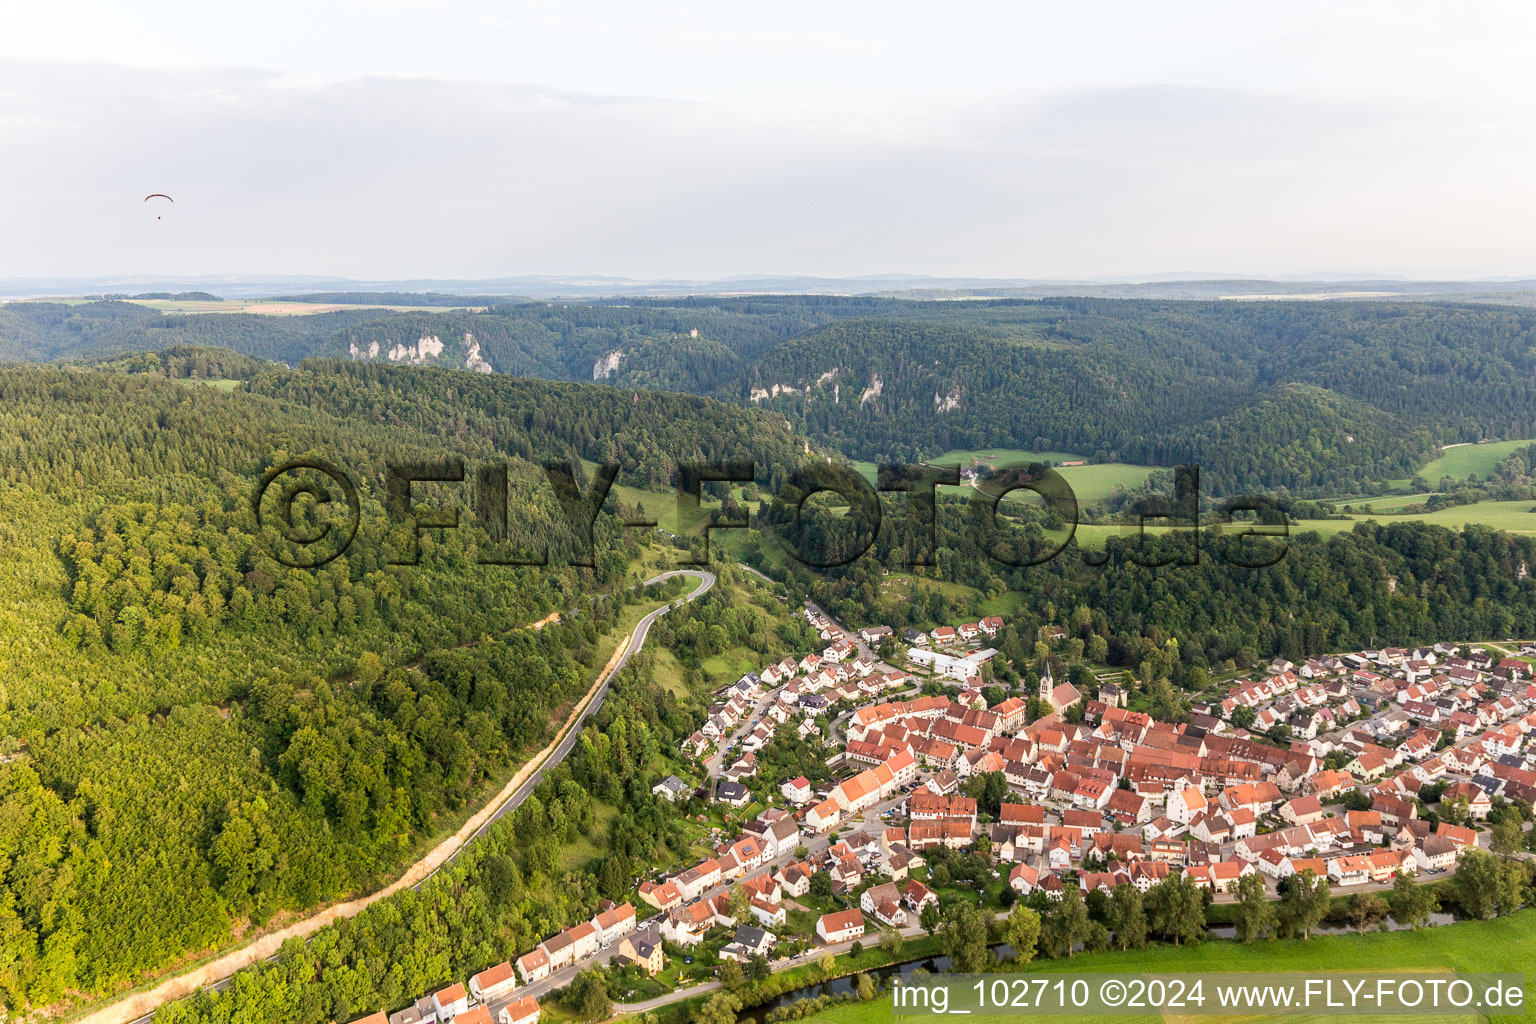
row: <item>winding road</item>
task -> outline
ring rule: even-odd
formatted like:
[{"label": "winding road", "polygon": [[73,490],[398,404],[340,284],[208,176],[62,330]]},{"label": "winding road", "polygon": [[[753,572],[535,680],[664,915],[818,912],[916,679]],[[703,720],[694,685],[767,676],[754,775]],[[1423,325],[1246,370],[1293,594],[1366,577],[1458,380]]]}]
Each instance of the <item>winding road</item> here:
[{"label": "winding road", "polygon": [[[410,868],[394,884],[368,896],[330,907],[182,974],[165,979],[151,989],[129,995],[80,1018],[78,1024],[147,1024],[159,1007],[204,989],[223,990],[239,970],[265,960],[274,959],[278,948],[288,937],[305,936],[337,919],[355,916],[369,905],[404,888],[418,889],[445,866],[452,863],[468,843],[484,835],[493,823],[522,804],[554,766],[568,756],[588,719],[602,706],[611,680],[642,647],[655,621],[678,604],[695,600],[714,587],[718,577],[704,570],[683,569],[664,572],[635,586],[645,586],[684,576],[698,579],[698,586],[687,595],[659,607],[642,618],[615,659],[606,667],[595,689],[573,721],[569,721],[554,748],[537,756],[538,765],[508,797],[503,789],[492,801],[501,801],[482,823],[443,858],[440,851],[458,837],[450,837]],[[434,859],[434,854],[441,858],[424,874],[421,868]],[[414,875],[421,875],[413,882],[406,882]]]},{"label": "winding road", "polygon": [[[656,620],[672,608],[675,603],[668,603],[651,612],[640,620],[622,652],[606,673],[597,691],[553,751],[530,776],[474,833],[472,838],[480,838],[500,818],[519,807],[542,781],[549,770],[563,761],[573,748],[585,723],[603,704],[611,679],[626,666],[631,657],[641,649],[650,629]],[[671,570],[636,585],[645,586],[684,576],[699,579],[699,586],[678,601],[691,602],[704,594],[715,585],[717,578],[713,573],[701,570]],[[451,863],[462,850],[462,846],[438,868]],[[412,888],[418,888],[428,880],[424,879]]]}]

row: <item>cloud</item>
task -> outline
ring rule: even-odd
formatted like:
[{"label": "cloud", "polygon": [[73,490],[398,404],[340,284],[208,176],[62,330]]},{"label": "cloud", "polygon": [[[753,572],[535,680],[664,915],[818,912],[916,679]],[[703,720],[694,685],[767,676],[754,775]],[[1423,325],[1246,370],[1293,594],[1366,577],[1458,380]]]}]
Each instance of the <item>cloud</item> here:
[{"label": "cloud", "polygon": [[[1402,104],[1382,96],[1350,100],[1286,92],[1168,85],[978,94],[869,104],[834,97],[812,108],[762,108],[521,84],[374,74],[337,80],[256,70],[129,67],[105,62],[9,61],[0,70],[0,126],[8,140],[0,187],[12,200],[0,275],[306,273],[384,278],[579,273],[702,278],[763,271],[844,275],[878,271],[1061,278],[1196,269],[1275,274],[1364,267],[1468,267],[1482,273],[1524,273],[1536,211],[1521,182],[1533,148],[1518,112],[1481,113],[1459,104]],[[150,223],[137,204],[151,190],[176,195],[175,217]]]}]

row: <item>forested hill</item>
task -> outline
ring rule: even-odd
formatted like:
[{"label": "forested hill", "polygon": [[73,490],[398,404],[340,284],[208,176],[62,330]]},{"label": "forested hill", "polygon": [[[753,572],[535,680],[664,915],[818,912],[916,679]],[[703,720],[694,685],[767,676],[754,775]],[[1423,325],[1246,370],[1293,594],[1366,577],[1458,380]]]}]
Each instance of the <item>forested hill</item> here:
[{"label": "forested hill", "polygon": [[1366,482],[1408,476],[1436,442],[1531,436],[1536,424],[1536,314],[1504,308],[1286,303],[1200,303],[1051,300],[1030,304],[957,304],[932,316],[868,318],[831,325],[784,344],[756,363],[734,397],[781,410],[811,435],[861,458],[988,446],[1067,451],[1159,465],[1198,461],[1206,479],[1221,492],[1280,487],[1309,491],[1364,489]]},{"label": "forested hill", "polygon": [[[707,399],[344,361],[317,361],[292,370],[216,352],[187,349],[86,367],[0,367],[0,1003],[13,1011],[110,993],[272,918],[378,884],[502,783],[593,680],[622,609],[626,568],[649,533],[625,528],[611,502],[597,519],[591,551],[535,463],[563,457],[618,458],[644,482],[666,485],[674,461],[748,459],[781,472],[805,451],[778,418]],[[359,534],[343,555],[316,571],[278,564],[253,522],[248,503],[261,472],[299,455],[319,456],[352,476],[360,493]],[[383,469],[389,462],[463,458],[465,484],[416,484],[415,504],[460,509],[459,529],[422,531],[419,565],[392,565],[410,554],[404,531],[388,527]],[[475,473],[493,463],[507,466],[507,531],[501,542],[476,524]],[[548,544],[548,568],[480,564],[485,559],[532,555]],[[555,609],[575,612],[538,633],[522,628]],[[231,390],[195,378],[243,376]],[[575,554],[591,554],[595,569],[570,566]]]},{"label": "forested hill", "polygon": [[700,394],[780,411],[798,431],[858,459],[928,457],[955,448],[1018,448],[1165,466],[1197,461],[1211,489],[1226,493],[1283,488],[1305,494],[1373,492],[1381,481],[1410,476],[1439,443],[1536,436],[1536,309],[1397,302],[1205,302],[1056,298],[1009,301],[919,302],[892,299],[784,296],[492,305],[483,312],[393,312],[361,309],[292,318],[221,314],[169,317],[118,301],[75,305],[16,303],[0,307],[0,357],[37,360],[98,357],[135,349],[218,344],[248,355],[290,363],[316,353],[367,362],[439,365],[521,376]]}]

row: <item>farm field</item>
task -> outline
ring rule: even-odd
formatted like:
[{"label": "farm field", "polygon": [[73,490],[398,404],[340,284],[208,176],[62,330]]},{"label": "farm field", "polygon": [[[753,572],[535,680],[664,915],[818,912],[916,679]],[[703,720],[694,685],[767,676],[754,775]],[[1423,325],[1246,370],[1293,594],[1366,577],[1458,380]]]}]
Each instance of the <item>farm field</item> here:
[{"label": "farm field", "polygon": [[[1306,940],[1279,940],[1246,945],[1234,942],[1211,942],[1183,947],[1161,945],[1130,952],[1083,953],[1067,959],[1038,961],[1021,967],[1005,965],[999,969],[1007,973],[1048,974],[1207,972],[1254,972],[1256,982],[1269,972],[1341,971],[1360,972],[1426,970],[1438,972],[1489,973],[1527,973],[1526,1003],[1534,997],[1529,967],[1536,959],[1536,909],[1527,911],[1485,922],[1467,922],[1412,931],[1380,932],[1363,935],[1321,936]],[[805,1020],[819,1024],[889,1024],[895,1015],[888,995],[868,1002],[837,1006]],[[1522,1021],[1530,1018],[1523,1012],[1508,1014],[1435,1015],[1434,1020]],[[1159,1021],[1161,1015],[1083,1015],[1073,1015],[1072,1021]],[[1342,1020],[1347,1018],[1288,1014],[1282,1018],[1287,1021]],[[973,1020],[994,1021],[1018,1020],[1018,1016],[974,1016]],[[1432,1018],[1372,1016],[1372,1020],[1426,1020]],[[1221,1017],[1227,1021],[1265,1019],[1254,1015]]]},{"label": "farm field", "polygon": [[1485,478],[1497,464],[1517,449],[1530,445],[1534,441],[1527,439],[1460,445],[1445,450],[1442,456],[1426,464],[1417,474],[1433,485],[1437,485],[1443,476],[1463,481],[1473,474]]},{"label": "farm field", "polygon": [[[1058,466],[1057,471],[1065,478],[1081,505],[1105,501],[1116,488],[1134,488],[1144,483],[1152,471],[1151,467],[1119,463],[1106,463],[1064,467]],[[930,460],[934,464],[952,465],[957,462],[963,466],[973,463],[995,466],[1037,460],[1057,463],[1082,460],[1084,456],[1061,452],[1035,452],[1007,449],[979,449],[975,450],[954,450]]]},{"label": "farm field", "polygon": [[1457,529],[1470,524],[1479,524],[1519,534],[1536,534],[1536,502],[1517,500],[1513,501],[1487,501],[1430,512],[1388,516],[1356,515],[1349,520],[1308,521],[1299,529],[1312,530],[1328,535],[1352,528],[1353,522],[1361,522],[1373,519],[1385,523],[1400,521],[1421,521]]},{"label": "farm field", "polygon": [[1345,499],[1331,499],[1337,508],[1348,505],[1357,510],[1367,510],[1375,512],[1385,512],[1424,502],[1438,492],[1426,492],[1409,495],[1397,495],[1373,498]]},{"label": "farm field", "polygon": [[[1521,535],[1536,535],[1536,503],[1529,501],[1486,501],[1432,512],[1401,515],[1387,515],[1357,514],[1344,519],[1324,520],[1294,520],[1290,525],[1291,534],[1314,532],[1326,537],[1351,530],[1356,523],[1373,521],[1384,524],[1414,521],[1430,523],[1459,531],[1463,526],[1476,524]],[[1079,524],[1074,539],[1081,548],[1101,549],[1109,536],[1132,537],[1136,532],[1136,527],[1122,524]],[[1165,532],[1170,528],[1148,525],[1145,532],[1152,534]],[[1215,527],[1201,527],[1209,531]]]},{"label": "farm field", "polygon": [[[1115,487],[1132,488],[1143,484],[1152,471],[1152,467],[1119,463],[1107,463],[1057,468],[1073,489],[1080,504],[1100,502],[1109,497]],[[1035,452],[1013,449],[974,449],[970,450],[952,450],[926,460],[931,464],[967,467],[973,464],[996,466],[1034,461],[1062,462],[1083,460],[1084,456],[1065,452]],[[876,478],[876,466],[874,462],[854,461],[852,466],[873,484]]]}]

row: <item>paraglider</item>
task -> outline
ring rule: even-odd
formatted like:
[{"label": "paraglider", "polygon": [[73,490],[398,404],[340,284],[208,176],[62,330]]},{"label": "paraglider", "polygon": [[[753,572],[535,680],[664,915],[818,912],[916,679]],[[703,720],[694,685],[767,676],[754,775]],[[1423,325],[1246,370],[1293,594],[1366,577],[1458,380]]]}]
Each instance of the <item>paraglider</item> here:
[{"label": "paraglider", "polygon": [[[168,195],[161,193],[154,193],[145,197],[144,202],[148,203],[151,199],[158,198],[162,198],[174,204],[174,200]],[[157,220],[162,218],[158,215],[157,215]]]}]

